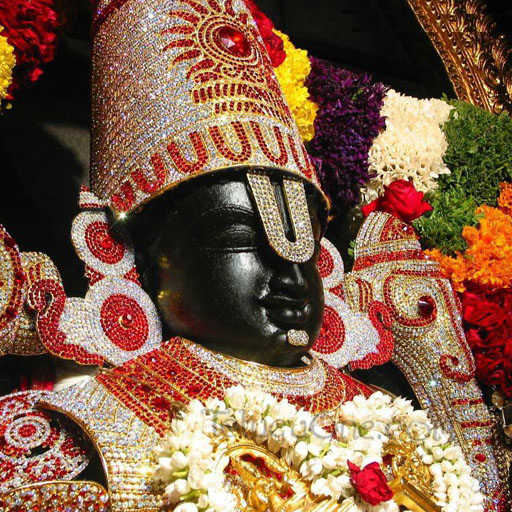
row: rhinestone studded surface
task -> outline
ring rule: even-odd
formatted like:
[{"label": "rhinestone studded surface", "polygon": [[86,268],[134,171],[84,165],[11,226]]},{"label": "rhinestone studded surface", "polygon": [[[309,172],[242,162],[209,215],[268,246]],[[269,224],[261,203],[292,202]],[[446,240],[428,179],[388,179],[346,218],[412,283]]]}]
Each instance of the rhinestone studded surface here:
[{"label": "rhinestone studded surface", "polygon": [[346,295],[353,308],[371,313],[371,302],[385,305],[390,315],[389,322],[394,334],[394,350],[392,359],[403,372],[422,406],[437,425],[452,434],[454,440],[460,445],[480,484],[490,509],[493,497],[505,492],[505,483],[507,476],[506,463],[496,432],[496,421],[487,409],[480,389],[474,378],[474,362],[462,328],[462,321],[455,296],[448,281],[441,275],[439,265],[425,256],[412,227],[385,213],[371,213],[365,222],[356,240],[354,271],[347,276],[345,286]]},{"label": "rhinestone studded surface", "polygon": [[6,512],[106,512],[110,510],[108,493],[101,485],[94,482],[82,481],[73,482],[59,481],[52,481],[43,483],[24,486],[4,494],[0,498],[0,510]]},{"label": "rhinestone studded surface", "polygon": [[262,172],[252,171],[247,173],[247,178],[261,218],[267,238],[272,248],[283,258],[289,261],[300,263],[308,261],[314,254],[315,243],[307,201],[303,182],[293,179],[283,178],[283,185],[287,207],[290,215],[291,226],[293,230],[294,240],[292,241],[287,237],[271,181],[269,176]]},{"label": "rhinestone studded surface", "polygon": [[72,478],[77,475],[87,466],[91,452],[91,447],[82,435],[79,429],[68,420],[55,413],[36,409],[36,403],[48,396],[50,393],[29,391],[11,394],[0,399],[0,492],[6,492],[20,486],[44,480]]},{"label": "rhinestone studded surface", "polygon": [[321,242],[321,248],[318,265],[323,284],[325,300],[324,313],[320,333],[313,346],[312,353],[337,368],[342,368],[350,364],[363,368],[367,368],[387,362],[391,356],[393,345],[390,332],[383,329],[382,324],[366,312],[351,309],[345,300],[344,281],[344,268],[341,256],[334,245],[324,237]]},{"label": "rhinestone studded surface", "polygon": [[102,0],[97,2],[93,23],[92,136],[91,181],[93,191],[117,211],[131,211],[143,202],[191,176],[226,168],[267,167],[283,169],[314,181],[315,174],[275,75],[259,32],[243,0],[186,0],[140,1]]},{"label": "rhinestone studded surface", "polygon": [[[81,425],[92,439],[104,462],[111,496],[111,512],[133,512],[141,510],[155,512],[162,506],[161,497],[152,491],[151,478],[147,468],[158,440],[168,429],[172,404],[185,403],[192,399],[206,400],[211,397],[222,397],[226,389],[240,383],[247,386],[256,385],[275,394],[287,397],[290,402],[320,415],[320,425],[331,426],[340,404],[360,394],[372,394],[368,388],[316,359],[308,367],[295,370],[273,368],[244,362],[215,353],[186,340],[175,338],[165,343],[158,349],[132,360],[113,370],[104,370],[94,378],[60,392],[48,394],[42,402],[68,415]],[[298,394],[300,388],[304,394]]]}]

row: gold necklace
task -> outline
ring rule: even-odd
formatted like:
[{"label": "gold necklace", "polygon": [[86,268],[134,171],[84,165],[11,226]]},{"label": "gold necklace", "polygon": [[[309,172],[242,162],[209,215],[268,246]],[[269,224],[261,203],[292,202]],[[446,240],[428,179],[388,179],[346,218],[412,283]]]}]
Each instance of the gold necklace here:
[{"label": "gold necklace", "polygon": [[325,387],[326,373],[324,367],[318,359],[313,357],[311,361],[307,366],[299,368],[279,368],[240,359],[210,350],[192,341],[181,338],[181,342],[186,346],[187,350],[204,363],[233,381],[241,383],[245,386],[257,386],[265,392],[289,395],[300,395],[305,396],[317,394]]}]

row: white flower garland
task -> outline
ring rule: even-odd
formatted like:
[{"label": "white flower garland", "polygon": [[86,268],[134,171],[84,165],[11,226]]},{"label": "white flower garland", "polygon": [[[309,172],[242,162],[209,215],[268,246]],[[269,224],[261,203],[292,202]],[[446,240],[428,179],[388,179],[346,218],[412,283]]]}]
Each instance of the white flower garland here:
[{"label": "white flower garland", "polygon": [[362,190],[363,204],[369,203],[383,193],[384,187],[399,179],[411,180],[418,191],[425,192],[433,190],[437,187],[437,179],[442,174],[449,174],[450,172],[443,159],[447,149],[447,141],[442,128],[453,108],[445,102],[437,99],[423,100],[403,95],[391,89],[386,95],[381,113],[386,119],[386,128],[374,141],[369,153],[370,172],[376,175]]},{"label": "white flower garland", "polygon": [[289,403],[286,399],[279,400],[269,394],[236,386],[227,390],[224,401],[210,398],[204,406],[198,400],[190,402],[183,413],[172,421],[170,430],[156,451],[158,460],[154,475],[155,483],[165,486],[165,501],[177,512],[234,512],[238,509],[235,497],[229,490],[224,472],[230,458],[221,455],[236,431],[280,456],[308,482],[313,495],[331,497],[344,504],[352,503],[351,511],[378,512],[397,512],[399,508],[392,499],[373,507],[362,500],[351,482],[347,460],[362,468],[375,461],[381,465],[385,444],[405,432],[433,476],[433,487],[437,504],[446,512],[483,512],[482,498],[478,483],[471,475],[460,448],[449,443],[449,436],[438,429],[434,429],[423,411],[414,410],[409,401],[399,398],[394,399],[378,391],[368,398],[360,396],[340,407],[341,423],[336,424],[336,439],[316,424],[312,414]]}]

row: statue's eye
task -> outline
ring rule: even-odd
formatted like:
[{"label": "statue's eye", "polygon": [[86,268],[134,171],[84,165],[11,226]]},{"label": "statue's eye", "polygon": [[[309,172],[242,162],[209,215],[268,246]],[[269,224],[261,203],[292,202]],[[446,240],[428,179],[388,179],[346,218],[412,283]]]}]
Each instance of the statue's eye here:
[{"label": "statue's eye", "polygon": [[207,238],[205,246],[206,249],[212,251],[251,251],[257,249],[258,243],[257,232],[251,226],[236,224],[211,233]]},{"label": "statue's eye", "polygon": [[434,299],[430,296],[425,295],[419,298],[417,306],[418,306],[418,311],[419,315],[425,318],[429,317],[435,312],[436,306]]}]

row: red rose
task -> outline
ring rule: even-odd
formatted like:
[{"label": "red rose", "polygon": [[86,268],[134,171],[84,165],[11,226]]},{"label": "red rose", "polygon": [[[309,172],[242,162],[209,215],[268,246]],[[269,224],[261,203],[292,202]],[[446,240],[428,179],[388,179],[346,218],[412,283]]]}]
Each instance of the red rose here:
[{"label": "red rose", "polygon": [[273,22],[261,11],[255,6],[255,10],[251,9],[251,13],[256,23],[262,37],[265,39],[271,35],[274,28]]},{"label": "red rose", "polygon": [[374,211],[379,211],[389,213],[397,217],[404,222],[409,223],[418,218],[426,212],[432,210],[431,206],[423,200],[424,194],[416,190],[412,182],[402,179],[395,181],[385,188],[384,195],[375,200],[362,208],[363,214],[367,216]]},{"label": "red rose", "polygon": [[466,339],[469,344],[471,349],[475,351],[479,349],[485,348],[485,343],[480,333],[479,329],[470,329],[465,333]]},{"label": "red rose", "polygon": [[284,49],[284,44],[282,39],[276,34],[273,31],[272,34],[269,38],[265,39],[265,44],[273,67],[276,68],[284,61],[286,57],[286,53]]},{"label": "red rose", "polygon": [[506,319],[505,312],[497,302],[492,302],[483,297],[471,292],[465,292],[462,297],[463,317],[466,322],[473,324],[488,330],[494,329],[503,324]]},{"label": "red rose", "polygon": [[504,381],[505,375],[503,368],[503,352],[499,349],[493,349],[475,354],[476,372],[476,377],[489,386],[501,386]]},{"label": "red rose", "polygon": [[28,85],[37,80],[42,73],[42,65],[48,63],[55,57],[57,40],[56,30],[58,24],[57,15],[54,9],[53,0],[13,0],[6,2],[0,2],[0,25],[6,29],[1,33],[14,48],[16,63],[13,74],[13,82],[9,89],[9,99],[12,99],[12,93],[23,87]]},{"label": "red rose", "polygon": [[388,501],[393,498],[393,493],[388,484],[385,476],[377,462],[370,463],[361,469],[350,461],[347,461],[350,472],[350,480],[356,491],[360,495],[363,500],[373,506],[375,506],[383,502]]}]

